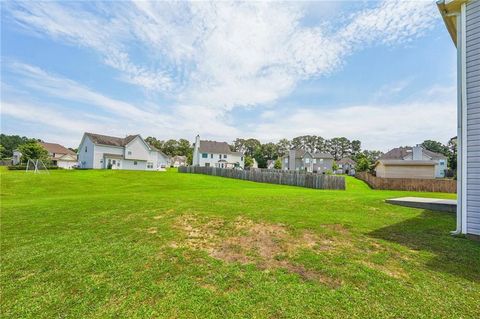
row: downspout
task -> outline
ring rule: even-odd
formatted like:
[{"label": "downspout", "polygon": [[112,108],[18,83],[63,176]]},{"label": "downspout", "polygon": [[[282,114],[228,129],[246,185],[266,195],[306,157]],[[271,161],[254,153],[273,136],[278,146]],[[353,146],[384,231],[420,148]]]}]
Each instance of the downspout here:
[{"label": "downspout", "polygon": [[456,230],[452,232],[452,235],[458,235],[465,232],[464,222],[465,224],[464,216],[466,200],[465,188],[466,176],[466,140],[466,82],[465,65],[466,61],[465,42],[465,5],[462,3],[460,13],[456,14],[457,26],[457,89],[458,87],[457,96],[457,193]]},{"label": "downspout", "polygon": [[456,15],[457,25],[457,102],[457,228],[450,234],[455,235],[460,235],[462,232],[463,191],[462,187],[463,181],[463,41],[463,36],[462,32],[463,26],[462,16],[461,13]]}]

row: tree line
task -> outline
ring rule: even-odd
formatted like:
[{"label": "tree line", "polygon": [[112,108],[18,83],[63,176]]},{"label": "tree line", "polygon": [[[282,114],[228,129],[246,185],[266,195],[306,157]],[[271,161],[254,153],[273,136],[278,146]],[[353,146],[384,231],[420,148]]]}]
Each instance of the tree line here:
[{"label": "tree line", "polygon": [[[368,170],[384,152],[376,150],[369,150],[363,149],[360,140],[350,140],[345,137],[336,137],[329,139],[314,135],[304,135],[290,139],[280,139],[277,143],[271,142],[263,143],[259,140],[254,138],[237,138],[230,145],[231,150],[244,153],[246,166],[252,165],[254,158],[260,168],[265,168],[269,160],[276,160],[276,168],[280,167],[279,159],[288,154],[290,149],[302,149],[312,153],[330,153],[336,161],[348,157],[356,161],[359,170]],[[35,146],[40,139],[30,138],[24,136],[0,134],[0,159],[11,158],[14,149],[21,148],[24,153],[29,153],[33,156],[45,157],[45,152]],[[169,156],[186,156],[188,164],[192,164],[193,150],[193,144],[186,139],[176,139],[162,140],[149,136],[145,141]],[[457,138],[453,137],[445,144],[432,140],[426,140],[420,145],[431,151],[443,154],[448,158],[448,167],[455,172],[457,163]]]}]

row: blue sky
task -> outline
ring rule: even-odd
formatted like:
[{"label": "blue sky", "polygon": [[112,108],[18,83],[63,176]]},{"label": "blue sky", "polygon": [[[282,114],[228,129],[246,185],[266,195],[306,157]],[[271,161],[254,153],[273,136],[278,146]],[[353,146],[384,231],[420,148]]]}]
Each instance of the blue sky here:
[{"label": "blue sky", "polygon": [[426,139],[435,139],[445,143],[456,134],[456,50],[442,22],[434,1],[384,1],[254,2],[193,2],[49,2],[2,2],[1,91],[1,133],[25,135],[76,147],[85,131],[118,136],[139,133],[145,137],[151,135],[161,139],[184,138],[192,140],[197,133],[204,138],[230,141],[237,137],[254,137],[267,142],[307,134],[321,135],[326,138],[341,136],[362,140],[364,148],[386,150],[393,147],[418,143]]}]

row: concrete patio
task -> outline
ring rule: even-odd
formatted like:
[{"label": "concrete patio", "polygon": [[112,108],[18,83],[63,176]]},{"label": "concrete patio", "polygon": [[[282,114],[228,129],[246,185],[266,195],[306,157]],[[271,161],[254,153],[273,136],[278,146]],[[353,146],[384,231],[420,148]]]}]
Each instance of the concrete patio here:
[{"label": "concrete patio", "polygon": [[403,197],[401,198],[387,199],[386,202],[395,205],[424,209],[435,211],[451,212],[456,213],[457,202],[456,200],[442,199],[429,198],[413,197]]}]

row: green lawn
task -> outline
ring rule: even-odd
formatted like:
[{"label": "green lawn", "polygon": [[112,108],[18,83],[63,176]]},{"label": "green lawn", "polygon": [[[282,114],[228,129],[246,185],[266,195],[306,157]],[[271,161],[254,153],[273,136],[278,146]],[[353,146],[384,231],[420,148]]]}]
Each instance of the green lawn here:
[{"label": "green lawn", "polygon": [[480,311],[480,242],[450,236],[449,232],[455,228],[454,214],[418,210],[385,204],[383,199],[401,196],[431,196],[451,199],[453,195],[370,190],[363,182],[348,177],[346,191],[326,191],[257,183],[200,175],[181,174],[174,172],[82,171],[52,171],[49,175],[1,170],[1,318],[138,318],[157,317],[180,318],[233,318],[244,317],[267,318],[352,318],[478,318]]}]

